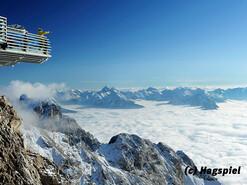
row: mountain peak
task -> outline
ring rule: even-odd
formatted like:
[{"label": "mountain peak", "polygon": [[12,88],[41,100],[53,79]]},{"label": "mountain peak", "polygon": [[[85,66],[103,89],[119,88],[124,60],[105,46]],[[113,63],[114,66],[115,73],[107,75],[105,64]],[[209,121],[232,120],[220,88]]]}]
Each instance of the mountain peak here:
[{"label": "mountain peak", "polygon": [[147,88],[147,91],[157,91],[157,89],[152,87]]},{"label": "mountain peak", "polygon": [[19,99],[21,101],[25,101],[29,100],[29,98],[26,94],[22,94]]},{"label": "mountain peak", "polygon": [[105,85],[101,90],[101,92],[107,92],[112,90],[108,87],[110,86]]}]

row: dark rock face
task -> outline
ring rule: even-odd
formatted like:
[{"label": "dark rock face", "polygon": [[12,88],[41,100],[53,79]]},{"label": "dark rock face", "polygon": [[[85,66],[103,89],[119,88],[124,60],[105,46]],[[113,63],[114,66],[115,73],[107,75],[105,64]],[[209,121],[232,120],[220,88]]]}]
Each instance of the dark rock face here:
[{"label": "dark rock face", "polygon": [[195,166],[194,162],[183,152],[183,151],[179,150],[175,153],[179,156],[180,156],[183,161],[186,165],[194,168]]},{"label": "dark rock face", "polygon": [[93,151],[94,151],[100,146],[100,142],[95,138],[94,139],[93,135],[88,132],[87,132],[80,127],[74,119],[68,116],[62,114],[57,106],[53,104],[50,104],[46,102],[41,102],[38,106],[33,109],[37,113],[41,120],[38,124],[37,126],[50,131],[60,132],[65,134],[68,136],[69,142],[72,146],[80,142],[82,142]]},{"label": "dark rock face", "polygon": [[13,108],[7,100],[3,95],[0,99],[0,162],[0,182],[3,184],[37,185],[42,184],[49,185],[67,184],[71,184],[71,183],[66,174],[59,170],[56,164],[45,158],[26,149],[22,138],[22,134],[19,130],[19,126],[21,125],[21,119]]},{"label": "dark rock face", "polygon": [[113,166],[119,166],[119,168],[125,171],[135,178],[138,179],[141,183],[146,184],[150,183],[153,184],[170,184],[179,185],[184,184],[183,181],[182,162],[179,156],[169,147],[161,143],[157,145],[146,139],[142,139],[136,135],[131,135],[122,133],[116,136],[112,137],[107,147],[111,151],[111,155],[114,156],[114,162],[109,156],[105,155],[107,160],[112,162]]},{"label": "dark rock face", "polygon": [[41,102],[38,106],[34,108],[34,111],[39,114],[42,118],[47,118],[51,119],[55,118],[59,119],[62,115],[57,106],[53,104],[49,104],[48,102]]}]

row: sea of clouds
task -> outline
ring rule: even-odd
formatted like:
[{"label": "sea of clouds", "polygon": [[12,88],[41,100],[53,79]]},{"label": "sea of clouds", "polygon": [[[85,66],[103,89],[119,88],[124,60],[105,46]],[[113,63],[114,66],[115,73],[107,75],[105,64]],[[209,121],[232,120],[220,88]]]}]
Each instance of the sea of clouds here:
[{"label": "sea of clouds", "polygon": [[[198,167],[203,166],[214,168],[226,168],[231,166],[235,167],[242,166],[241,175],[236,175],[216,176],[224,184],[230,185],[233,184],[246,184],[247,180],[247,172],[246,168],[247,164],[247,105],[247,101],[228,101],[225,103],[219,103],[219,110],[203,110],[199,108],[186,106],[175,106],[167,104],[167,102],[143,101],[138,101],[137,103],[146,107],[141,109],[113,109],[89,108],[85,106],[75,105],[64,105],[65,108],[77,111],[68,115],[76,119],[76,120],[82,128],[91,133],[102,142],[109,142],[111,137],[122,132],[139,135],[140,137],[149,139],[156,143],[161,141],[170,146],[175,150],[182,150],[191,157]],[[24,124],[31,124],[37,120],[34,114],[23,109],[18,103],[19,96],[24,93],[33,99],[44,99],[48,97],[52,97],[55,93],[57,89],[64,89],[67,87],[63,84],[50,84],[46,85],[39,83],[31,83],[19,81],[12,81],[10,85],[0,88],[0,95],[6,95],[22,117]]]},{"label": "sea of clouds", "polygon": [[224,184],[246,184],[247,180],[247,172],[246,168],[247,164],[247,111],[247,102],[243,101],[229,101],[225,103],[219,103],[219,110],[201,110],[200,108],[181,106],[175,106],[160,102],[148,101],[138,101],[138,104],[145,106],[145,108],[139,109],[111,109],[89,108],[76,105],[64,107],[70,109],[77,111],[76,113],[67,114],[76,119],[80,126],[91,133],[102,142],[108,142],[112,136],[122,132],[136,134],[143,138],[147,138],[156,143],[161,141],[170,146],[175,150],[182,150],[191,157],[198,167],[205,166],[213,168],[228,168],[231,166],[236,167],[241,166],[241,175],[236,175],[216,176]]}]

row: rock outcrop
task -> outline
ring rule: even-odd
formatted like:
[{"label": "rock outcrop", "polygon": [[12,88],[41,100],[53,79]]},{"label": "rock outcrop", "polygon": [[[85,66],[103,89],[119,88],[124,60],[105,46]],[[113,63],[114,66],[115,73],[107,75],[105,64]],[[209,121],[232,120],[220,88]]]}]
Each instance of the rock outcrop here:
[{"label": "rock outcrop", "polygon": [[87,132],[80,127],[74,119],[68,116],[62,114],[60,110],[55,104],[51,104],[47,102],[41,102],[38,106],[34,108],[34,110],[38,115],[40,119],[40,120],[37,124],[38,127],[54,132],[60,132],[66,134],[68,137],[69,142],[71,146],[72,146],[80,142],[82,142],[93,151],[94,151],[100,146],[100,142],[95,138],[94,139],[93,135],[88,132]]},{"label": "rock outcrop", "polygon": [[3,95],[0,99],[0,180],[1,184],[8,184],[31,185],[38,185],[42,184],[46,185],[71,184],[71,182],[65,173],[58,168],[56,164],[48,159],[41,156],[40,155],[30,151],[25,147],[23,138],[19,128],[21,124],[22,120],[18,115],[6,98]]},{"label": "rock outcrop", "polygon": [[70,178],[74,184],[87,184],[108,185],[119,184],[128,185],[133,184],[152,185],[150,184],[159,185],[173,184],[176,185],[195,185],[210,184],[219,185],[220,183],[214,178],[209,178],[205,176],[196,176],[186,177],[184,173],[185,166],[190,165],[194,165],[193,161],[181,151],[177,153],[171,148],[163,143],[154,144],[149,140],[140,138],[139,136],[122,133],[111,138],[108,144],[102,144],[89,133],[85,131],[78,125],[74,119],[63,115],[55,105],[42,102],[33,110],[40,116],[40,122],[37,126],[25,131],[25,137],[27,144],[35,151],[43,154],[47,157],[55,162]]}]

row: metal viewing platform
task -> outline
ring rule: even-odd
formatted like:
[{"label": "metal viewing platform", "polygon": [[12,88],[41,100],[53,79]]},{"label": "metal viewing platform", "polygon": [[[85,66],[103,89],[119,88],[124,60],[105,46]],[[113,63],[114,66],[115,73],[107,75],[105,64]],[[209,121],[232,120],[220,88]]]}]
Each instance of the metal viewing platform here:
[{"label": "metal viewing platform", "polygon": [[50,51],[51,53],[51,48],[49,39],[47,39],[47,37],[34,34],[30,33],[24,29],[20,28],[16,28],[9,26],[7,26],[7,18],[0,16],[0,66],[12,66],[21,62],[32,63],[36,63],[40,64],[51,58]]}]

